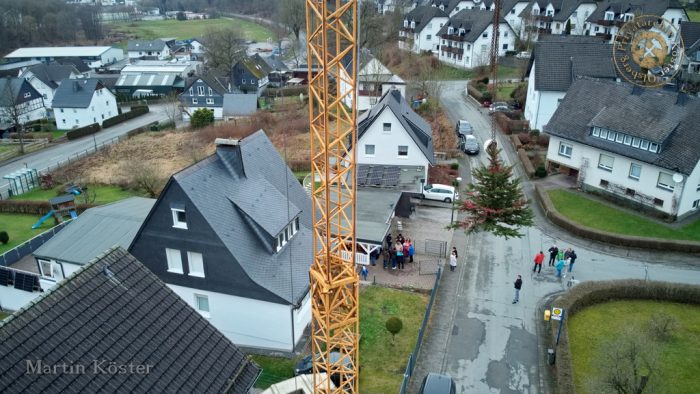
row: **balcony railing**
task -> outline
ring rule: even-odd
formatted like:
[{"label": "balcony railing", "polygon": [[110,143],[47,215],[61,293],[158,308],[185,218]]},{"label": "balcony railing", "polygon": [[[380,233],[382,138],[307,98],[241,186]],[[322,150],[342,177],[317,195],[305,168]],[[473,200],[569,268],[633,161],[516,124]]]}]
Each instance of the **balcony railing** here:
[{"label": "balcony railing", "polygon": [[552,22],[553,20],[553,16],[545,15],[537,15],[535,18],[535,20],[543,22]]},{"label": "balcony railing", "polygon": [[440,36],[442,39],[454,41],[465,41],[465,39],[466,35],[454,34],[444,34]]},{"label": "balcony railing", "polygon": [[615,26],[619,27],[626,23],[626,22],[622,20],[617,19],[615,20],[599,20],[598,19],[597,24],[603,26]]},{"label": "balcony railing", "polygon": [[451,53],[461,55],[464,53],[464,48],[457,47],[451,46],[446,46],[442,45],[440,49],[445,52],[447,53]]}]

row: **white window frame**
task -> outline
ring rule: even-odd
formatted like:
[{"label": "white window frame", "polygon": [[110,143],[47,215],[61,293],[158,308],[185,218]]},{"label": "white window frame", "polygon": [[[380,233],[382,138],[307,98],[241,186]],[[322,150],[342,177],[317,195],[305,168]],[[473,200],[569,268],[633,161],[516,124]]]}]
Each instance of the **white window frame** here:
[{"label": "white window frame", "polygon": [[[206,295],[194,293],[194,306],[197,311],[203,316],[208,319],[211,315],[210,314],[211,306],[209,301],[209,297]],[[206,302],[206,309],[202,309],[200,304],[200,300],[205,300]]]},{"label": "white window frame", "polygon": [[658,153],[659,149],[659,145],[655,143],[650,143],[649,147],[649,151],[651,152]]},{"label": "white window frame", "polygon": [[206,104],[211,105],[215,104],[214,103],[214,99],[212,98],[207,98],[206,100]]},{"label": "white window frame", "polygon": [[[186,212],[184,209],[175,208],[171,208],[173,223],[173,228],[186,229],[188,229],[187,223]],[[179,220],[178,215],[179,211],[185,214],[185,221],[183,222]]]},{"label": "white window frame", "polygon": [[649,146],[649,141],[645,140],[642,140],[640,144],[640,149],[644,150],[648,150]]},{"label": "white window frame", "polygon": [[616,137],[615,138],[615,142],[618,143],[623,143],[625,135],[622,133],[617,133]]},{"label": "white window frame", "polygon": [[180,250],[167,248],[165,249],[166,255],[167,267],[168,267],[167,271],[173,273],[184,274],[182,262],[182,258]]},{"label": "white window frame", "polygon": [[607,129],[601,129],[600,134],[600,138],[605,139],[607,139],[608,131]]},{"label": "white window frame", "polygon": [[[376,152],[376,146],[373,144],[365,144],[365,156],[368,157],[374,157]],[[372,153],[369,153],[369,149],[371,146],[371,149]]]},{"label": "white window frame", "polygon": [[[400,158],[406,158],[408,157],[409,149],[408,145],[398,145],[397,152],[397,157]],[[401,149],[404,148],[406,149]],[[403,154],[401,153],[404,152]]]},{"label": "white window frame", "polygon": [[188,274],[191,276],[195,276],[205,278],[203,255],[201,253],[188,251],[187,253],[188,265]]},{"label": "white window frame", "polygon": [[632,147],[639,148],[641,140],[639,138],[635,137],[633,137],[631,145]]},{"label": "white window frame", "polygon": [[[53,280],[62,279],[63,276],[61,268],[59,264],[52,260],[38,259],[38,261],[42,278]],[[45,264],[48,265],[48,272],[45,271]]]},{"label": "white window frame", "polygon": [[628,135],[625,135],[624,138],[623,144],[630,146],[632,141],[632,137]]},{"label": "white window frame", "polygon": [[211,96],[213,95],[213,91],[211,87],[209,87],[208,90],[208,95]]},{"label": "white window frame", "polygon": [[609,130],[607,139],[610,141],[615,141],[617,132],[611,131],[610,131]]},{"label": "white window frame", "polygon": [[598,127],[594,127],[592,131],[592,136],[597,137],[601,136],[600,135],[600,129]]},{"label": "white window frame", "polygon": [[[641,176],[642,165],[635,163],[631,163],[629,173],[628,175],[630,179],[639,180]],[[634,168],[638,168],[638,175],[635,175],[633,174],[633,170]]]},{"label": "white window frame", "polygon": [[612,172],[614,163],[614,157],[609,155],[604,154],[600,154],[599,157],[598,168],[608,171]]},{"label": "white window frame", "polygon": [[[570,158],[572,157],[573,147],[572,145],[564,143],[565,142],[560,142],[559,149],[558,151],[559,155],[565,157]],[[568,149],[568,154],[567,151],[567,147]]]},{"label": "white window frame", "polygon": [[[667,173],[660,171],[659,174],[657,181],[657,187],[668,191],[673,191],[675,187],[675,183],[672,178],[672,174]],[[666,179],[662,179],[662,177],[664,178]]]},{"label": "white window frame", "polygon": [[198,104],[198,99],[196,98],[192,98],[192,104]]},{"label": "white window frame", "polygon": [[700,199],[696,199],[698,200],[693,201],[692,205],[692,209],[695,210],[699,209],[700,207]]},{"label": "white window frame", "polygon": [[204,86],[200,86],[202,85],[198,86],[197,87],[197,95],[199,96],[203,96],[205,95]]}]

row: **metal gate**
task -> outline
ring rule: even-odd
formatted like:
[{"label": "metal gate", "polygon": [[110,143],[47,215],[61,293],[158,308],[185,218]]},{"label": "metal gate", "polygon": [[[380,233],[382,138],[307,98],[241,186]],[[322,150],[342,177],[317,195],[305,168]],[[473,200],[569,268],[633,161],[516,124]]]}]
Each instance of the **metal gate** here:
[{"label": "metal gate", "polygon": [[436,256],[442,258],[447,258],[447,241],[442,241],[426,239],[425,242],[425,254]]}]

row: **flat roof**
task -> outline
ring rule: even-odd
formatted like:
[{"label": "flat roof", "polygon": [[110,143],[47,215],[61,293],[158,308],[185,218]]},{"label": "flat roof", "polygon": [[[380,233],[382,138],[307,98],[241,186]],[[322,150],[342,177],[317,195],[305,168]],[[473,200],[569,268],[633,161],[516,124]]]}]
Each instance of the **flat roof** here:
[{"label": "flat roof", "polygon": [[402,192],[397,190],[377,189],[367,189],[359,188],[356,193],[357,204],[356,213],[356,241],[373,243],[381,245],[391,225],[391,221],[397,204],[401,196]]},{"label": "flat roof", "polygon": [[182,73],[188,70],[191,66],[188,64],[176,64],[172,65],[163,66],[159,65],[127,65],[121,70],[121,74],[128,73]]},{"label": "flat roof", "polygon": [[20,58],[43,57],[90,57],[99,56],[108,50],[114,48],[110,46],[73,46],[71,47],[28,47],[16,49],[16,50],[5,56],[5,58]]}]

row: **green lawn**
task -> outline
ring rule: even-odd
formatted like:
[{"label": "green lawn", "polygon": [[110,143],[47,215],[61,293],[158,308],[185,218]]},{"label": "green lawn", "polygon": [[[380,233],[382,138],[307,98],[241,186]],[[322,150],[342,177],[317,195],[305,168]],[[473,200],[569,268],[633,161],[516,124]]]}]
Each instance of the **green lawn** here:
[{"label": "green lawn", "polygon": [[[168,37],[174,37],[177,39],[183,39],[199,37],[205,34],[207,30],[212,29],[234,26],[239,27],[244,34],[246,39],[258,41],[265,41],[273,34],[265,27],[249,21],[240,19],[217,18],[213,19],[181,21],[175,20],[150,21],[132,22],[115,22],[108,25],[118,31],[133,35],[140,39],[152,39]],[[126,41],[118,45],[126,47]]]},{"label": "green lawn", "polygon": [[8,317],[8,314],[3,312],[0,312],[0,320],[3,320],[7,315]]},{"label": "green lawn", "polygon": [[511,95],[511,93],[520,85],[518,84],[512,84],[508,83],[510,84],[502,84],[498,85],[498,96],[499,100],[508,101],[512,100]]},{"label": "green lawn", "polygon": [[[414,347],[427,303],[427,295],[373,286],[362,289],[360,295],[360,331],[361,335],[360,350],[360,392],[383,393],[398,392],[409,355]],[[263,372],[255,387],[266,388],[275,383],[293,377],[293,366],[297,360],[264,356],[252,355],[253,359],[263,368]],[[385,328],[386,319],[393,316],[399,317],[403,323],[403,328],[392,342],[391,335]]]},{"label": "green lawn", "polygon": [[[700,22],[700,10],[687,10],[688,15],[691,21],[696,22]],[[687,44],[685,45],[691,45],[689,44],[685,43]]]},{"label": "green lawn", "polygon": [[255,355],[251,355],[251,357],[263,370],[257,382],[255,387],[265,389],[273,384],[293,377],[293,371],[295,360],[278,357]]},{"label": "green lawn", "polygon": [[680,229],[675,229],[640,216],[622,211],[570,191],[558,189],[547,192],[558,212],[569,219],[579,223],[585,226],[605,231],[627,235],[700,241],[700,219]]},{"label": "green lawn", "polygon": [[573,369],[576,391],[580,393],[592,392],[586,383],[595,378],[600,360],[604,357],[603,348],[606,341],[614,338],[629,329],[639,332],[647,330],[649,318],[662,312],[673,316],[680,322],[674,335],[666,342],[657,343],[659,347],[655,353],[658,358],[659,372],[662,382],[659,388],[659,393],[700,393],[700,351],[700,306],[652,301],[614,301],[589,307],[573,316],[568,323],[570,347],[573,358]]},{"label": "green lawn", "polygon": [[[134,196],[142,196],[142,194],[130,189],[123,189],[119,186],[107,185],[88,185],[87,188],[90,196],[94,191],[95,195],[95,200],[92,204],[104,204],[117,201]],[[47,201],[52,198],[65,193],[64,187],[55,187],[57,188],[47,190],[39,189],[31,190],[33,191],[11,198],[18,200],[43,201]],[[83,201],[80,196],[76,196],[76,201],[81,204]]]},{"label": "green lawn", "polygon": [[0,231],[6,231],[9,236],[9,242],[4,245],[0,244],[0,254],[4,253],[9,250],[49,229],[54,226],[54,220],[50,218],[43,223],[41,227],[35,230],[31,228],[42,216],[36,215],[14,214],[4,213],[0,213]]}]

